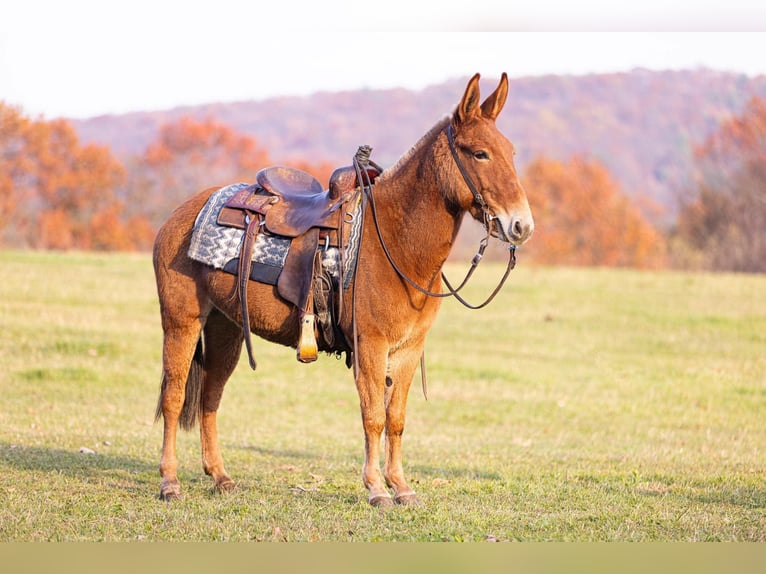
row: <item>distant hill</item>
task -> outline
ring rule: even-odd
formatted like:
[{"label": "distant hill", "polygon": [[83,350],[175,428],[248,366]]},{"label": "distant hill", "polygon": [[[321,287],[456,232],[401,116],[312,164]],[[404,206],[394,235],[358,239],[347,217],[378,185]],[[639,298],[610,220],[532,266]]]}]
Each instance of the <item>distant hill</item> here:
[{"label": "distant hill", "polygon": [[[657,72],[637,69],[630,72],[579,76],[543,76],[511,79],[509,100],[498,121],[501,130],[516,144],[518,168],[540,155],[563,160],[577,153],[602,162],[631,196],[649,197],[673,211],[677,191],[689,185],[693,146],[715,129],[721,120],[740,113],[751,96],[766,97],[766,76],[753,77],[705,69]],[[274,162],[302,158],[314,163],[328,161],[338,165],[348,164],[359,144],[373,145],[373,159],[383,166],[391,164],[459,101],[468,78],[459,78],[418,91],[400,89],[347,91],[232,103],[220,103],[158,111],[104,116],[72,121],[83,140],[107,144],[122,159],[141,152],[155,136],[160,125],[186,115],[199,119],[211,117],[255,138],[268,150]],[[496,78],[481,79],[485,96],[495,86]]]}]

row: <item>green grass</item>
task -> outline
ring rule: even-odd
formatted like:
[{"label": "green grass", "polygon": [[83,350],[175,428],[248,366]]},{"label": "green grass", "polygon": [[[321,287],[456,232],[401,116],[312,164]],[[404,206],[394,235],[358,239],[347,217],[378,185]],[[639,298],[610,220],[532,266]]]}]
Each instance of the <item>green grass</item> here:
[{"label": "green grass", "polygon": [[[381,512],[368,506],[361,480],[363,441],[358,403],[351,375],[342,362],[326,356],[310,366],[296,363],[293,351],[255,340],[259,371],[251,373],[244,359],[226,389],[219,419],[223,455],[240,488],[226,497],[210,493],[210,480],[202,473],[197,433],[180,434],[179,454],[184,500],[169,505],[158,501],[161,428],[152,421],[160,375],[161,332],[150,256],[3,252],[0,261],[0,541],[192,540],[451,541],[517,540],[640,541],[766,541],[766,276],[537,268],[526,264],[522,255],[503,292],[486,310],[469,311],[447,300],[427,343],[429,401],[423,400],[417,379],[412,387],[405,438],[405,470],[424,505]],[[490,291],[503,268],[485,263],[466,292],[475,301]],[[452,266],[450,276],[458,277],[464,266]]]}]

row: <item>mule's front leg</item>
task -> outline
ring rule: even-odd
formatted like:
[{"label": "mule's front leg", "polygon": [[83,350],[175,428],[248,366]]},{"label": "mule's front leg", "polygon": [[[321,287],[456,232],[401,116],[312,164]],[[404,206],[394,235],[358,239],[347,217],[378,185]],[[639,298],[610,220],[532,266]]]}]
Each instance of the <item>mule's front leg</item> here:
[{"label": "mule's front leg", "polygon": [[[360,404],[365,438],[365,459],[363,467],[363,482],[369,493],[368,501],[371,505],[380,507],[391,506],[393,501],[384,481],[380,468],[380,447],[381,437],[386,421],[385,396],[385,366],[384,361],[365,360],[365,355],[360,356],[360,370],[356,382],[360,400]],[[378,353],[374,356],[384,358],[385,354]]]},{"label": "mule's front leg", "polygon": [[391,374],[386,380],[386,454],[384,472],[386,482],[394,492],[394,500],[397,504],[408,505],[416,505],[420,503],[418,497],[405,480],[402,459],[402,437],[405,425],[407,399],[409,390],[422,349],[418,348],[399,352],[390,358],[389,369]]},{"label": "mule's front leg", "polygon": [[365,461],[363,467],[363,482],[369,493],[368,502],[374,506],[391,506],[393,501],[384,481],[380,468],[380,442],[385,423],[385,412],[384,401],[381,393],[380,398],[362,405],[362,414],[365,437]]}]

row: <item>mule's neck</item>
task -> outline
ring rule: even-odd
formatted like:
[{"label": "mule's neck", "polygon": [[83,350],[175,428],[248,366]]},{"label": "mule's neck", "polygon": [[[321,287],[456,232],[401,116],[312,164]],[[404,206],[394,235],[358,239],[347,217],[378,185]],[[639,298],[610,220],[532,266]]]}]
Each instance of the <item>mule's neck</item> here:
[{"label": "mule's neck", "polygon": [[443,188],[444,172],[437,157],[442,156],[438,140],[443,132],[443,125],[439,124],[405,156],[391,168],[383,173],[376,182],[374,191],[378,220],[384,240],[393,258],[402,271],[425,287],[432,284],[439,274],[453,246],[463,218],[463,212],[450,203]]}]

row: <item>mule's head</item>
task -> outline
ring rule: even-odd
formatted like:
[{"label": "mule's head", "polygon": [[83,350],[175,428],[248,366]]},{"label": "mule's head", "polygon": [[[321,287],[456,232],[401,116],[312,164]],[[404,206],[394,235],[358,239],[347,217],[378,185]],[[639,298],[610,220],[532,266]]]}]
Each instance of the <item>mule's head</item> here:
[{"label": "mule's head", "polygon": [[450,120],[447,130],[451,154],[459,169],[458,181],[454,187],[455,198],[462,209],[471,213],[474,218],[487,225],[490,233],[501,240],[516,246],[523,244],[533,234],[534,222],[525,192],[519,180],[513,160],[515,153],[513,145],[497,128],[495,122],[504,105],[508,92],[508,79],[504,72],[497,89],[480,104],[479,74],[475,75],[469,82],[462,98]]}]

